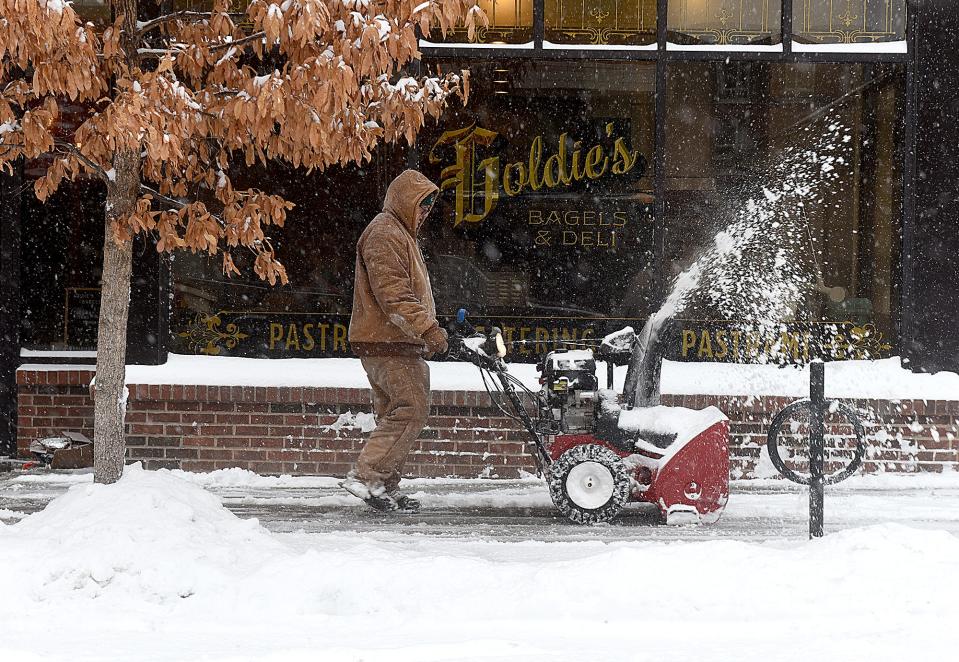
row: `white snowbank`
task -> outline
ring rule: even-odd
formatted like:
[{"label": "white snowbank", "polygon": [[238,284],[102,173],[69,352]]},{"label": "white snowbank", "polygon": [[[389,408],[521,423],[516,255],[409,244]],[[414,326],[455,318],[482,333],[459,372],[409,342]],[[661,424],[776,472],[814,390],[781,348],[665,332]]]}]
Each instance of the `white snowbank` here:
[{"label": "white snowbank", "polygon": [[[914,373],[902,367],[899,357],[872,361],[844,361],[827,363],[825,370],[825,388],[827,396],[837,398],[959,400],[959,374],[948,372],[932,374]],[[663,367],[663,392],[674,394],[718,394],[805,397],[809,395],[809,369],[763,365],[692,363],[665,361]]]},{"label": "white snowbank", "polygon": [[[342,358],[312,359],[259,359],[228,357],[191,356],[171,354],[166,364],[155,366],[127,365],[127,384],[183,384],[251,386],[301,386],[369,388],[368,382],[359,360]],[[809,371],[805,368],[697,362],[664,361],[662,371],[662,393],[667,394],[713,394],[803,397],[808,395]],[[902,367],[898,357],[874,361],[849,361],[828,363],[826,367],[826,392],[828,397],[845,398],[959,400],[959,374],[948,372],[933,374],[916,374]],[[483,392],[484,388],[477,368],[469,364],[452,362],[430,362],[432,389],[436,391],[462,390]],[[539,390],[538,375],[533,364],[510,364],[510,371],[532,389]],[[79,367],[51,364],[25,364],[19,370],[67,370]],[[625,367],[616,369],[616,388],[622,390],[625,377]],[[605,363],[597,364],[598,383],[605,384]]]},{"label": "white snowbank", "polygon": [[185,597],[223,580],[226,573],[249,571],[259,565],[264,552],[274,553],[282,547],[254,520],[240,520],[221,505],[219,498],[193,483],[169,475],[145,471],[137,464],[126,467],[123,478],[116,485],[106,486],[89,482],[71,487],[66,494],[52,501],[43,511],[29,516],[17,524],[0,529],[3,550],[34,549],[33,559],[21,559],[16,567],[32,569],[14,576],[14,586],[40,597],[53,598],[62,594],[92,597],[107,594],[118,596],[127,592],[149,601],[164,602]]},{"label": "white snowbank", "polygon": [[[0,562],[7,569],[0,618],[13,635],[0,641],[0,660],[91,660],[355,660],[403,662],[449,660],[633,660],[639,647],[649,660],[726,659],[732,650],[739,661],[822,659],[894,660],[951,656],[959,586],[959,538],[943,531],[918,530],[891,524],[843,531],[818,542],[754,544],[734,541],[581,543],[496,542],[413,536],[401,540],[342,533],[299,538],[269,534],[254,521],[239,520],[201,488],[166,472],[151,473],[132,466],[116,486],[77,485],[41,512],[0,528]],[[796,632],[814,632],[815,637],[796,639]]]}]

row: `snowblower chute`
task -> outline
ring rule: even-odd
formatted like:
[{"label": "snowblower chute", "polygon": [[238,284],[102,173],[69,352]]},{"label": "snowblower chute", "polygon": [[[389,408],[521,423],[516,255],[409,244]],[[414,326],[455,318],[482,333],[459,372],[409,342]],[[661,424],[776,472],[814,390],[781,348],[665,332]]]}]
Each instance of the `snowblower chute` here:
[{"label": "snowblower chute", "polygon": [[[494,403],[507,415],[522,423],[530,435],[528,446],[547,480],[554,505],[570,520],[584,524],[613,520],[630,501],[656,504],[664,523],[713,522],[720,517],[728,498],[728,420],[715,406],[697,410],[659,405],[658,365],[627,378],[627,382],[652,398],[639,398],[654,406],[631,406],[635,399],[621,396],[611,389],[614,365],[649,365],[656,348],[638,342],[631,328],[606,337],[598,347],[553,351],[539,363],[542,388],[536,393],[508,373],[501,350],[503,343],[495,327],[489,335],[463,339],[463,332],[471,330],[462,313],[450,337],[453,356],[468,360],[480,367]],[[607,362],[607,389],[600,389],[596,374],[596,360]]]}]

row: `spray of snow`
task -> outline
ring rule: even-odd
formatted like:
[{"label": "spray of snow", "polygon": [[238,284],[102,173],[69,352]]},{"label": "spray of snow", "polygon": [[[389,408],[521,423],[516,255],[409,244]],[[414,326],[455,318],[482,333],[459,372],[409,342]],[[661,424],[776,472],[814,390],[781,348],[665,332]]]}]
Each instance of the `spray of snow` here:
[{"label": "spray of snow", "polygon": [[648,322],[642,337],[655,337],[665,322],[694,306],[729,320],[744,320],[753,330],[774,331],[794,317],[798,303],[816,281],[813,266],[817,259],[812,255],[806,213],[811,201],[821,202],[826,189],[836,183],[838,176],[836,165],[844,163],[850,137],[846,128],[837,122],[827,122],[825,130],[818,124],[800,129],[796,145],[776,154],[762,177],[763,186],[746,199],[723,230],[717,233],[713,242],[675,281],[662,307]]}]

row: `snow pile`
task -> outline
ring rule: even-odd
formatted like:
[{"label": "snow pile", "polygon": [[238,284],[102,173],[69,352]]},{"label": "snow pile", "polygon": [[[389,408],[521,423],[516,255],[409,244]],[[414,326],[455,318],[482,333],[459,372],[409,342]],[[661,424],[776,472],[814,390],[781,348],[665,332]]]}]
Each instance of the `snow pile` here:
[{"label": "snow pile", "polygon": [[343,430],[359,429],[362,433],[366,434],[376,429],[376,424],[374,414],[367,412],[359,412],[355,413],[348,411],[339,415],[336,421],[329,425],[323,427],[323,429],[336,432],[338,434]]},{"label": "snow pile", "polygon": [[644,432],[656,435],[676,435],[675,443],[682,445],[711,426],[728,418],[718,408],[710,406],[698,411],[681,407],[653,406],[621,411],[618,420],[618,428],[628,432]]},{"label": "snow pile", "polygon": [[110,486],[88,483],[72,486],[67,493],[51,502],[44,510],[0,531],[0,558],[27,572],[16,574],[14,593],[18,587],[41,600],[53,600],[75,593],[86,597],[135,595],[144,600],[160,602],[183,598],[222,581],[230,572],[253,570],[265,555],[275,554],[281,547],[255,520],[240,520],[222,506],[219,499],[198,486],[165,473],[147,472],[138,465],[127,466],[120,482]]}]

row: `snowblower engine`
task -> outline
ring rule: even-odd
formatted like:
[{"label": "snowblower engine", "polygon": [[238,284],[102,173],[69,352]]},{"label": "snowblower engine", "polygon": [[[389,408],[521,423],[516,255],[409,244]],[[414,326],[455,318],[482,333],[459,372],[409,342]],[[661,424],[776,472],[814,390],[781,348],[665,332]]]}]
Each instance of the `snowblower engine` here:
[{"label": "snowblower engine", "polygon": [[547,402],[552,414],[552,419],[557,422],[561,432],[565,434],[592,432],[594,425],[594,413],[596,405],[598,384],[596,374],[596,361],[592,351],[588,350],[551,351],[543,360],[540,366],[541,380],[545,387]]}]

